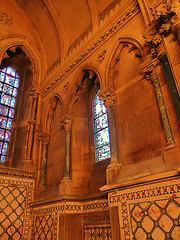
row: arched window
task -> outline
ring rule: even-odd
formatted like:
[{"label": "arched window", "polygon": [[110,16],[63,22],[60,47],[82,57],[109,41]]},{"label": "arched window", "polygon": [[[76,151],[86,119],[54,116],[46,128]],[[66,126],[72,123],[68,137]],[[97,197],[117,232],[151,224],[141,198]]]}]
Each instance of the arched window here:
[{"label": "arched window", "polygon": [[17,92],[19,85],[19,76],[15,70],[11,67],[7,67],[7,68],[2,69],[0,73],[0,162],[3,163],[6,161],[7,152],[10,139],[10,137],[12,121],[14,114]]},{"label": "arched window", "polygon": [[94,136],[96,152],[96,158],[97,162],[107,159],[111,157],[110,140],[109,126],[108,121],[107,110],[105,106],[104,101],[99,99],[98,95],[97,94],[101,91],[99,90],[98,90],[95,97],[93,107],[93,111],[94,131]]}]

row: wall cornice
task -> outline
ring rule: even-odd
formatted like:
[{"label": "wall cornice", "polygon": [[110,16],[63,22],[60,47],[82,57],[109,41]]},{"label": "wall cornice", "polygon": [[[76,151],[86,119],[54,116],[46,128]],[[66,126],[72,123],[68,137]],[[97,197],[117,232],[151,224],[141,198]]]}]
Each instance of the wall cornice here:
[{"label": "wall cornice", "polygon": [[36,172],[30,171],[26,171],[21,169],[17,169],[3,166],[0,166],[0,175],[5,175],[15,177],[19,177],[32,178],[36,178]]}]

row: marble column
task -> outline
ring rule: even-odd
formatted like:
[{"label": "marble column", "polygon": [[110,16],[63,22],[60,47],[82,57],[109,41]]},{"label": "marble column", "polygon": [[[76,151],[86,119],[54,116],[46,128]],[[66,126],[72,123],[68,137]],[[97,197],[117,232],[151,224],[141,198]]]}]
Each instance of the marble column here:
[{"label": "marble column", "polygon": [[40,179],[39,183],[39,187],[44,187],[46,184],[46,176],[47,162],[48,150],[48,146],[50,138],[50,134],[46,132],[44,132],[40,135],[40,139],[42,146],[41,163]]},{"label": "marble column", "polygon": [[157,60],[153,60],[153,61],[149,63],[142,67],[143,71],[142,72],[147,80],[152,82],[154,86],[154,88],[158,102],[158,104],[162,120],[166,137],[167,141],[166,149],[169,149],[175,147],[174,139],[173,136],[169,120],[165,104],[162,92],[159,81],[158,76],[156,72],[155,66],[157,65]]},{"label": "marble column", "polygon": [[115,182],[123,166],[121,162],[118,158],[117,149],[116,126],[115,128],[115,125],[114,112],[113,108],[115,100],[115,92],[113,89],[109,88],[103,90],[98,94],[101,100],[103,100],[107,109],[108,118],[110,135],[111,156],[111,162],[109,166],[107,167],[106,174],[107,180],[107,184],[111,184]]},{"label": "marble column", "polygon": [[70,167],[71,163],[70,161],[71,143],[71,134],[72,120],[68,115],[60,120],[61,126],[64,129],[65,133],[65,148],[64,165],[64,176],[62,180],[60,181],[59,188],[59,194],[64,196],[65,195],[73,195],[74,192],[73,185],[72,181],[70,177]]},{"label": "marble column", "polygon": [[25,156],[25,158],[22,164],[23,166],[23,168],[27,168],[29,164],[33,163],[32,154],[33,143],[34,135],[34,131],[36,123],[36,116],[38,100],[39,92],[36,90],[34,90],[30,92],[30,94],[32,98],[31,110],[30,115],[30,120],[28,121],[28,125],[27,142]]}]

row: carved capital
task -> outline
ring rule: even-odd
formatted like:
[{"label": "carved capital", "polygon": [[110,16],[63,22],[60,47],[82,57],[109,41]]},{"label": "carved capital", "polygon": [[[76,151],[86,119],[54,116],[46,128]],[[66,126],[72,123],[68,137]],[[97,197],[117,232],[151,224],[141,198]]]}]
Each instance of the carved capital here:
[{"label": "carved capital", "polygon": [[41,140],[43,144],[48,144],[50,140],[50,133],[48,132],[42,132],[41,134],[40,132],[39,140]]},{"label": "carved capital", "polygon": [[155,20],[154,24],[155,26],[155,27],[159,33],[164,35],[167,36],[171,33],[172,27],[173,25],[177,20],[179,18],[180,6],[179,0],[167,0],[166,3],[164,3],[160,5],[156,8],[150,8],[153,16],[154,16]]},{"label": "carved capital", "polygon": [[65,132],[67,131],[71,131],[72,125],[72,119],[68,116],[69,117],[64,117],[64,118],[60,120],[60,123],[63,130],[64,128]]},{"label": "carved capital", "polygon": [[113,106],[116,98],[115,91],[113,89],[109,88],[103,90],[99,93],[98,94],[99,98],[105,102],[105,105],[109,106]]},{"label": "carved capital", "polygon": [[145,79],[148,81],[152,81],[152,77],[155,73],[155,67],[157,64],[157,60],[155,60],[150,62],[149,62],[141,65],[142,73],[143,74]]},{"label": "carved capital", "polygon": [[146,44],[150,46],[151,52],[152,57],[155,58],[157,57],[159,50],[159,45],[160,45],[162,41],[162,36],[161,38],[160,34],[156,33],[147,32],[149,33],[145,36],[143,36],[145,39]]},{"label": "carved capital", "polygon": [[38,89],[31,89],[33,90],[29,90],[28,93],[34,98],[38,98],[38,97],[40,94],[40,90]]}]

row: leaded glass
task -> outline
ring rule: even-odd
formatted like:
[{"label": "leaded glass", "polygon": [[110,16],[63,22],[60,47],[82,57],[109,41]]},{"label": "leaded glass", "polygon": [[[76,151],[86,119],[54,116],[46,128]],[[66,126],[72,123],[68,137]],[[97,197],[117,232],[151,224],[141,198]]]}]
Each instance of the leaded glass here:
[{"label": "leaded glass", "polygon": [[93,107],[94,131],[95,144],[96,152],[96,157],[97,161],[101,161],[107,159],[111,157],[110,141],[110,137],[108,120],[107,111],[103,100],[99,100],[101,99],[97,95],[100,90],[96,94]]},{"label": "leaded glass", "polygon": [[0,162],[4,163],[6,161],[6,157],[9,143],[10,139],[11,130],[13,115],[14,117],[14,111],[19,83],[19,76],[15,70],[11,67],[7,67],[7,68],[2,69],[0,73]]}]

